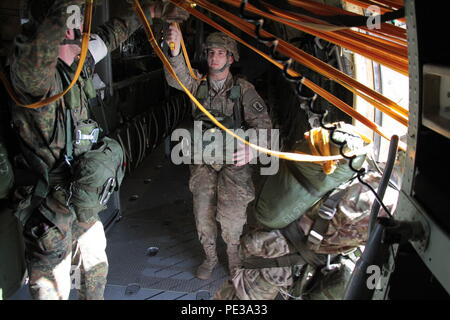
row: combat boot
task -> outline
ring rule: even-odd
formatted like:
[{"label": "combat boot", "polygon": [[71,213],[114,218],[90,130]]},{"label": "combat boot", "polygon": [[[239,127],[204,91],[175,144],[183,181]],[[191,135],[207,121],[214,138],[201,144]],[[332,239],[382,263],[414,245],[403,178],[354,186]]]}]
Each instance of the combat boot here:
[{"label": "combat boot", "polygon": [[234,276],[235,271],[241,267],[242,266],[242,262],[238,251],[238,245],[227,245],[227,247],[228,263],[230,276]]},{"label": "combat boot", "polygon": [[218,262],[217,254],[215,245],[207,245],[203,247],[206,255],[206,258],[203,262],[198,268],[196,273],[196,277],[203,280],[206,280],[210,278],[213,271]]}]

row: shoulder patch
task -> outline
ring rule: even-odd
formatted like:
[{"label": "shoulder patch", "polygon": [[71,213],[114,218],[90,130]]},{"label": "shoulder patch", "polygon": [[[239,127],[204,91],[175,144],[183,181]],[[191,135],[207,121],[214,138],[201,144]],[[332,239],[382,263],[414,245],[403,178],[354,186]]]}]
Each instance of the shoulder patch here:
[{"label": "shoulder patch", "polygon": [[264,108],[263,104],[259,101],[255,101],[252,105],[252,106],[257,112],[261,112],[265,109]]}]

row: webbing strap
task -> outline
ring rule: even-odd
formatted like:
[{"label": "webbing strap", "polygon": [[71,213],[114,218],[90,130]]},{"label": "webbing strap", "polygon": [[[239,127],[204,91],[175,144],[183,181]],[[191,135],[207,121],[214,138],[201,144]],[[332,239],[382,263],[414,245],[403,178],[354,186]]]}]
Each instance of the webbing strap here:
[{"label": "webbing strap", "polygon": [[331,193],[331,195],[326,197],[326,198],[321,205],[318,211],[318,214],[308,235],[307,242],[308,240],[308,245],[311,250],[318,250],[325,236],[331,221],[334,217],[337,211],[337,207],[342,198],[345,194],[346,189],[341,189],[341,190]]},{"label": "webbing strap", "polygon": [[68,107],[66,110],[66,139],[65,158],[66,162],[70,165],[70,164],[73,159],[73,139],[72,134],[73,130],[72,125],[72,118],[71,111]]},{"label": "webbing strap", "polygon": [[291,267],[297,265],[303,265],[307,263],[300,254],[296,253],[295,254],[291,254],[275,258],[251,257],[247,258],[243,261],[242,265],[244,269],[255,269],[270,268],[287,267]]},{"label": "webbing strap", "polygon": [[298,221],[294,221],[286,227],[280,230],[283,235],[288,239],[295,248],[299,254],[303,257],[306,262],[311,265],[316,267],[324,265],[326,262],[325,258],[317,254],[307,247],[306,242],[306,238],[304,233],[302,229],[298,227],[297,222]]}]

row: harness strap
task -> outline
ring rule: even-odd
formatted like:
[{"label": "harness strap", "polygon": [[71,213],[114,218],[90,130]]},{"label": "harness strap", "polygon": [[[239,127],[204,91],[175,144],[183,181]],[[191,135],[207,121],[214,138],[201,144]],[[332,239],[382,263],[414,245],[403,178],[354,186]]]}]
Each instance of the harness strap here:
[{"label": "harness strap", "polygon": [[73,161],[73,151],[72,124],[72,119],[71,110],[67,108],[66,111],[66,142],[65,155],[65,159],[66,163],[70,166],[72,161]]},{"label": "harness strap", "polygon": [[259,269],[266,268],[287,267],[291,267],[297,265],[303,265],[307,263],[300,254],[296,253],[274,258],[250,257],[243,261],[243,269]]},{"label": "harness strap", "polygon": [[340,201],[344,195],[346,190],[345,189],[341,189],[337,191],[330,194],[332,195],[326,197],[325,201],[321,205],[319,209],[318,214],[309,232],[307,239],[307,243],[308,247],[312,250],[318,250],[324,238],[329,227],[330,223],[334,217],[337,211],[337,207]]},{"label": "harness strap", "polygon": [[318,254],[312,251],[306,244],[306,237],[302,229],[297,225],[296,220],[286,227],[280,230],[283,235],[289,240],[296,250],[308,264],[312,265],[316,267],[325,265],[326,261],[326,257]]},{"label": "harness strap", "polygon": [[[233,79],[235,84],[229,91],[228,98],[232,100],[234,103],[233,109],[234,127],[233,129],[241,128],[242,125],[245,124],[244,115],[241,100],[241,86],[238,84],[236,79]],[[204,105],[208,97],[209,93],[209,88],[207,80],[202,80],[197,90],[196,97],[201,104]]]}]

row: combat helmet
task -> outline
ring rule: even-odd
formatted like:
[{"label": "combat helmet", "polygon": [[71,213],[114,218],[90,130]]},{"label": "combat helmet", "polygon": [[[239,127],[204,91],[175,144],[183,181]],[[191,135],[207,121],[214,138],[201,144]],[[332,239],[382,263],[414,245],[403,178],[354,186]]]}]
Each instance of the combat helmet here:
[{"label": "combat helmet", "polygon": [[[54,4],[56,0],[28,0],[26,4],[26,11],[30,20],[36,23],[40,24],[45,18]],[[81,15],[83,15],[85,7],[85,5],[83,4],[79,6],[81,11]]]},{"label": "combat helmet", "polygon": [[209,34],[205,41],[204,48],[205,52],[207,49],[214,48],[224,48],[228,51],[233,55],[235,61],[238,62],[239,60],[239,54],[236,41],[232,39],[223,33],[221,32],[216,32]]}]

